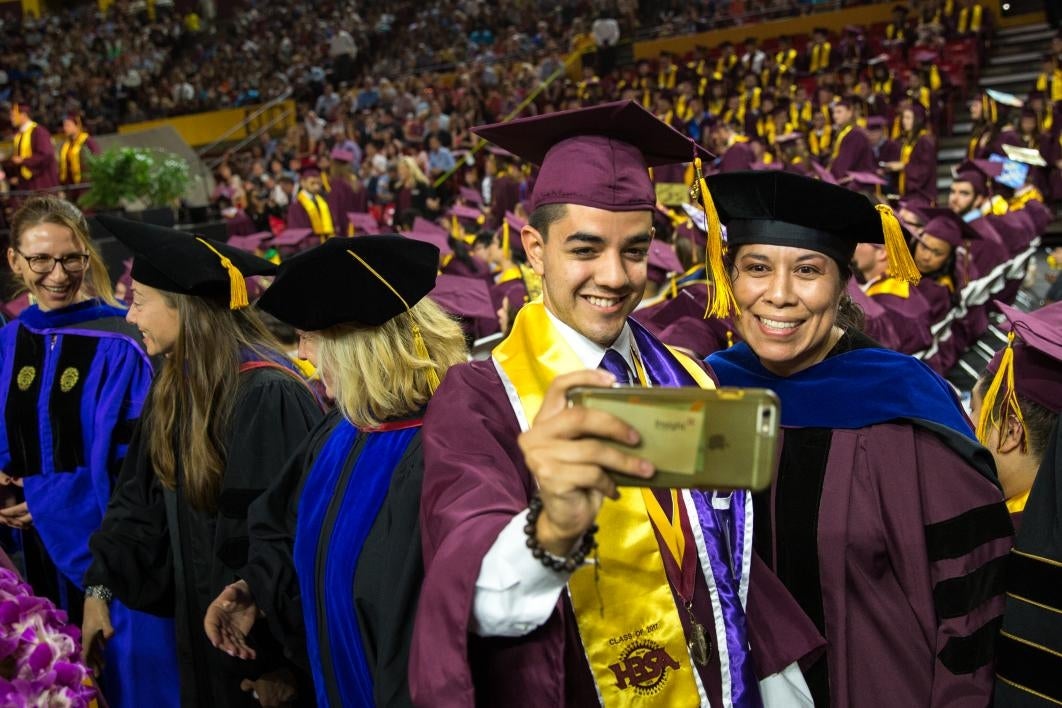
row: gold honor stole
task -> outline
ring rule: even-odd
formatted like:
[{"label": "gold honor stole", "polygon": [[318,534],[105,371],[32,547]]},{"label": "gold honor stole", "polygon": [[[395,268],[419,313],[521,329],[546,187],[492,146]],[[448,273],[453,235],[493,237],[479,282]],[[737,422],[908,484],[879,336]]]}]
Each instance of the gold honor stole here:
[{"label": "gold honor stole", "polygon": [[[905,169],[909,161],[914,149],[920,139],[927,134],[925,130],[921,130],[911,141],[905,141],[901,149],[900,159]],[[900,171],[899,176],[898,189],[902,197],[906,191],[906,169]]]},{"label": "gold honor stole", "polygon": [[66,184],[68,175],[70,176],[69,184],[79,184],[81,180],[81,171],[80,152],[89,136],[87,132],[82,132],[73,140],[64,141],[60,151],[59,177],[61,183]]},{"label": "gold honor stole", "polygon": [[319,194],[312,197],[306,190],[300,190],[297,198],[309,217],[313,233],[323,238],[334,235],[334,228],[329,208],[327,203]]},{"label": "gold honor stole", "polygon": [[[37,126],[35,122],[29,120],[27,129],[16,132],[13,140],[14,144],[14,153],[24,159],[32,157],[32,135]],[[19,173],[22,179],[28,180],[33,178],[33,173],[29,168],[23,165],[20,169]]]},{"label": "gold honor stole", "polygon": [[[661,551],[640,489],[621,487],[619,500],[605,499],[597,516],[598,532],[598,567],[584,566],[573,574],[568,584],[581,639],[604,706],[698,706],[700,693],[683,626],[668,582]],[[525,305],[518,314],[510,334],[492,353],[495,362],[515,391],[521,410],[516,411],[526,428],[538,413],[549,385],[559,375],[585,369],[584,364],[555,329],[540,299]],[[714,388],[713,382],[695,363],[669,348],[672,354],[702,388]],[[691,525],[698,523],[691,512]]]},{"label": "gold honor stole", "polygon": [[847,135],[853,130],[853,124],[847,124],[838,134],[831,155],[831,160],[835,160],[838,158],[843,141]]}]

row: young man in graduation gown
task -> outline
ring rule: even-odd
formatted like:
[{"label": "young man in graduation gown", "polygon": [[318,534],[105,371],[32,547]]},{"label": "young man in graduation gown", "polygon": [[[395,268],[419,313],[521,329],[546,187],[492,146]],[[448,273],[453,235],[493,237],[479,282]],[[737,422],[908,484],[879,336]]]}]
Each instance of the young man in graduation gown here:
[{"label": "young man in graduation gown", "polygon": [[828,165],[828,169],[836,179],[840,180],[848,176],[853,171],[873,173],[877,168],[870,142],[866,134],[856,123],[852,100],[846,97],[832,103],[830,107],[835,135]]},{"label": "young man in graduation gown", "polygon": [[5,167],[11,187],[16,190],[39,190],[57,186],[58,182],[55,153],[51,135],[46,128],[31,119],[29,104],[15,102],[10,108],[10,120],[15,132],[13,139],[13,150]]},{"label": "young man in graduation gown", "polygon": [[992,691],[992,650],[1004,604],[1002,580],[1013,533],[990,457],[979,444],[952,386],[916,359],[882,348],[862,334],[844,310],[844,281],[857,241],[883,242],[899,280],[917,282],[919,275],[906,248],[905,235],[890,209],[873,206],[861,196],[825,183],[776,172],[713,176],[707,181],[721,220],[726,226],[736,318],[745,341],[707,359],[724,386],[766,387],[780,396],[782,429],[778,470],[770,489],[755,495],[755,546],[827,638],[826,657],[804,668],[817,707],[859,708],[986,706]]},{"label": "young man in graduation gown", "polygon": [[307,162],[300,167],[299,188],[291,200],[287,214],[287,229],[309,228],[322,242],[336,234],[334,219],[326,197],[324,196],[320,170],[315,163]]},{"label": "young man in graduation gown", "polygon": [[1058,419],[1062,408],[1062,304],[1058,303],[1027,313],[996,303],[1012,327],[1008,345],[996,354],[973,389],[972,412],[978,422],[978,436],[994,456],[1009,509],[1017,531],[1006,574],[1007,602],[997,649],[995,705],[1000,708],[1046,706],[1062,704],[1062,684],[1058,681],[1062,648],[1062,605],[1058,596],[1062,550],[1058,533],[1062,495],[1062,432]]},{"label": "young man in graduation gown", "polygon": [[[532,195],[533,214],[521,237],[530,262],[543,279],[543,300],[526,304],[490,360],[453,367],[433,400],[424,421],[425,469],[421,511],[425,573],[410,659],[410,689],[417,706],[587,706],[636,700],[647,705],[758,705],[780,699],[808,705],[797,661],[814,653],[820,643],[804,617],[750,552],[751,520],[747,494],[616,488],[605,469],[646,477],[654,473],[645,461],[589,438],[602,437],[632,445],[629,428],[615,418],[564,405],[569,386],[640,382],[660,386],[712,386],[711,378],[692,361],[664,346],[628,316],[642,296],[656,198],[646,167],[691,159],[693,143],[630,100],[479,128],[479,135],[542,167]],[[596,542],[594,567],[582,564]]]},{"label": "young man in graduation gown", "polygon": [[[79,185],[84,182],[87,174],[86,156],[100,153],[99,144],[88,133],[84,128],[81,115],[75,112],[70,112],[64,117],[62,126],[65,139],[60,149],[59,156],[59,183],[65,186]],[[76,199],[80,195],[80,191],[74,191],[67,196]]]},{"label": "young man in graduation gown", "polygon": [[893,348],[902,353],[911,354],[921,351],[930,346],[932,340],[929,304],[915,286],[898,278],[891,272],[887,250],[882,246],[870,243],[861,243],[856,246],[852,262],[853,269],[862,282],[861,290],[886,308],[899,340]]},{"label": "young man in graduation gown", "polygon": [[330,172],[329,187],[326,200],[333,223],[335,235],[349,236],[349,213],[365,211],[364,199],[359,199],[350,182],[350,166],[355,156],[352,151],[338,147],[332,150],[330,154],[332,165]]}]

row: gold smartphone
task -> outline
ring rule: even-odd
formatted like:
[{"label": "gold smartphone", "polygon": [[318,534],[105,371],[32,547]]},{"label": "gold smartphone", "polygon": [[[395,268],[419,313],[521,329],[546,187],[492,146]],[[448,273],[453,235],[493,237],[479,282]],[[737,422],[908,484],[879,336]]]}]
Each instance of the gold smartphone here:
[{"label": "gold smartphone", "polygon": [[619,485],[712,489],[747,489],[758,491],[770,486],[774,473],[781,406],[776,395],[767,389],[724,388],[709,390],[692,387],[647,388],[632,386],[619,386],[609,388],[579,387],[568,390],[567,399],[570,406],[579,405],[608,412],[633,426],[640,433],[640,444],[633,447],[609,442],[622,451],[640,456],[652,462],[657,471],[652,478],[646,479],[610,472]]}]

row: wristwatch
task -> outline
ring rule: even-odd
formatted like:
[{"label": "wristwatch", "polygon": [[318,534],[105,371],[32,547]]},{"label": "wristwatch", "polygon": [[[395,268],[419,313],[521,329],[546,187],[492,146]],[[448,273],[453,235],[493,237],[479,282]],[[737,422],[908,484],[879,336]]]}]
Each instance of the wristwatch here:
[{"label": "wristwatch", "polygon": [[110,603],[113,598],[113,593],[108,587],[101,585],[93,585],[85,588],[84,594],[86,598],[94,598],[102,600],[106,603]]}]

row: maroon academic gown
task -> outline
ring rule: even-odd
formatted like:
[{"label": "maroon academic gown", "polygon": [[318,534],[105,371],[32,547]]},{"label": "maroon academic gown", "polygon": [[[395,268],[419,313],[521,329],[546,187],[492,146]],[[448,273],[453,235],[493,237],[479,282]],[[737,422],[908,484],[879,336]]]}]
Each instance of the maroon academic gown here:
[{"label": "maroon academic gown", "polygon": [[[856,429],[785,428],[779,470],[770,490],[756,496],[756,547],[809,614],[824,626],[828,643],[826,662],[809,666],[805,672],[812,688],[828,686],[829,706],[836,708],[984,708],[990,701],[993,679],[992,645],[1005,602],[999,582],[1012,540],[1000,489],[934,432],[922,426],[899,420]],[[962,444],[978,450],[974,441],[964,438]],[[874,374],[854,371],[853,377]]]},{"label": "maroon academic gown", "polygon": [[891,316],[884,306],[866,294],[859,286],[853,278],[848,281],[847,291],[854,303],[860,307],[864,314],[864,325],[861,331],[884,348],[896,350],[900,347],[900,338],[893,325]]},{"label": "maroon academic gown", "polygon": [[330,185],[330,190],[326,196],[326,200],[330,210],[336,235],[344,236],[348,234],[349,224],[348,213],[361,211],[354,190],[346,180],[342,178],[333,179]]},{"label": "maroon academic gown", "polygon": [[[840,180],[848,176],[849,172],[858,171],[873,173],[877,171],[872,147],[864,131],[857,126],[848,132],[845,136],[837,150],[837,157],[830,162],[829,169],[835,178]],[[841,130],[837,130],[838,135]]]},{"label": "maroon academic gown", "polygon": [[[287,213],[286,224],[288,229],[312,229],[312,223],[308,213],[298,199],[297,192],[292,195]],[[332,211],[333,227],[338,228],[336,220],[336,214]],[[343,235],[338,233],[333,235]]]},{"label": "maroon academic gown", "polygon": [[[87,158],[88,155],[97,155],[101,152],[99,145],[94,138],[90,136],[86,140],[78,156],[79,167],[81,178],[81,182],[84,182],[88,173]],[[72,181],[73,171],[68,167],[68,180],[62,184],[74,184]],[[75,197],[80,193],[74,192]],[[57,161],[60,154],[56,154]]]},{"label": "maroon academic gown", "polygon": [[[578,708],[599,705],[595,684],[587,664],[568,595],[563,591],[549,620],[522,638],[480,638],[469,631],[475,586],[483,559],[504,526],[527,507],[535,486],[518,446],[519,425],[492,360],[456,365],[450,369],[428,407],[423,432],[425,463],[421,502],[421,526],[425,571],[410,657],[409,685],[414,705],[435,708],[479,706]],[[747,611],[750,644],[759,679],[778,672],[794,661],[819,655],[820,637],[770,572],[753,556]],[[692,610],[716,647],[709,590],[699,571]],[[709,665],[698,668],[711,704],[721,706],[721,685],[717,652],[713,651]],[[659,496],[667,514],[671,499],[665,489]],[[685,612],[678,613],[687,632],[689,620]]]},{"label": "maroon academic gown", "polygon": [[719,173],[723,173],[750,170],[752,165],[756,160],[755,156],[751,147],[745,142],[736,142],[726,149],[721,158],[717,169]]},{"label": "maroon academic gown", "polygon": [[930,135],[923,135],[916,142],[904,171],[905,179],[905,190],[902,196],[905,200],[914,205],[931,206],[936,202],[937,194],[937,156],[935,140]]},{"label": "maroon academic gown", "polygon": [[520,188],[519,182],[507,174],[503,174],[492,180],[489,228],[494,229],[500,227],[506,211],[513,211],[519,202]]},{"label": "maroon academic gown", "polygon": [[704,283],[695,283],[681,288],[675,298],[665,300],[635,311],[630,315],[666,344],[683,348],[703,359],[713,352],[724,349],[741,340],[731,319],[727,318],[705,317],[708,293],[708,286]]},{"label": "maroon academic gown", "polygon": [[[945,318],[952,309],[952,295],[949,289],[934,278],[924,276],[916,287],[926,300],[929,305],[930,324],[935,324]],[[937,346],[937,352],[931,357],[924,360],[929,366],[942,375],[946,374],[956,363],[961,352],[965,349],[966,343],[959,340],[956,335],[954,323],[950,328],[952,333],[945,339],[938,339]]]},{"label": "maroon academic gown", "polygon": [[915,287],[910,287],[907,298],[886,292],[870,296],[885,308],[887,315],[898,338],[895,350],[907,354],[913,354],[924,350],[932,344],[929,315],[930,305]]},{"label": "maroon academic gown", "polygon": [[259,231],[254,222],[246,213],[243,209],[238,209],[232,218],[225,218],[226,229],[228,236],[240,236],[253,234]]},{"label": "maroon academic gown", "polygon": [[[20,190],[39,190],[58,186],[58,168],[54,146],[49,131],[41,125],[37,125],[33,130],[31,136],[31,155],[25,159],[21,166],[10,163],[6,166],[7,175],[13,189]],[[22,177],[21,167],[26,167],[33,175],[27,179]]]}]

